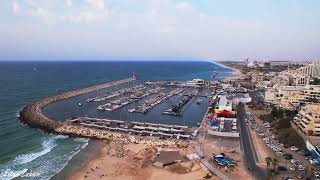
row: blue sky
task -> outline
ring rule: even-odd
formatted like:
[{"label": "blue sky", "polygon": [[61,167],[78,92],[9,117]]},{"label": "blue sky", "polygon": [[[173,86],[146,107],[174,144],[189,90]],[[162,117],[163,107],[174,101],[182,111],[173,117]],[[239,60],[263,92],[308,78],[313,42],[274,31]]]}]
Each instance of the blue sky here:
[{"label": "blue sky", "polygon": [[148,59],[162,60],[179,59],[195,60],[199,59],[228,60],[242,60],[246,58],[265,60],[320,60],[320,1],[316,0],[198,0],[12,0],[0,2],[0,60],[98,60],[135,59],[142,60]]}]

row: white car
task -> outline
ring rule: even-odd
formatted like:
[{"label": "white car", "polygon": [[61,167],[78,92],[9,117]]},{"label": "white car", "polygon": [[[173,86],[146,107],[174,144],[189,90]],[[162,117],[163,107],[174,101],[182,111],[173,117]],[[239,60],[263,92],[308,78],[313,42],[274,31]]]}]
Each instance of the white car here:
[{"label": "white car", "polygon": [[299,169],[298,167],[299,171],[304,171],[306,169],[301,165],[299,165]]},{"label": "white car", "polygon": [[293,167],[288,168],[292,171],[295,171],[295,168]]},{"label": "white car", "polygon": [[291,149],[293,151],[298,151],[300,149],[294,146],[292,146]]}]

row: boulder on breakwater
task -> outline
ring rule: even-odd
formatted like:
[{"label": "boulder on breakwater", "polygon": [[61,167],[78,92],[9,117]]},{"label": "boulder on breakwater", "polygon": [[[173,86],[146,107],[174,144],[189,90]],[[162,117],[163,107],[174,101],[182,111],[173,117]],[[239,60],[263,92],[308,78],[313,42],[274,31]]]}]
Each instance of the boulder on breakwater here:
[{"label": "boulder on breakwater", "polygon": [[[101,84],[78,90],[63,93],[58,95],[47,97],[41,100],[28,105],[22,109],[20,113],[20,117],[19,118],[21,123],[25,124],[30,127],[40,129],[46,132],[53,133],[60,133],[55,130],[60,127],[66,123],[56,121],[52,119],[49,118],[43,114],[43,109],[48,105],[54,102],[58,101],[83,94],[89,93],[100,89],[107,88],[114,86],[115,86],[136,80],[136,77],[131,77],[133,78],[129,78],[117,81]],[[77,132],[76,136],[80,136]]]}]

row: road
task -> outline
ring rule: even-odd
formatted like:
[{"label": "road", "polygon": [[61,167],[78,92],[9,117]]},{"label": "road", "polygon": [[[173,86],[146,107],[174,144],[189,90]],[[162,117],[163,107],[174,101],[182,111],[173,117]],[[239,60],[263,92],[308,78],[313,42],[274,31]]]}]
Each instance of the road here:
[{"label": "road", "polygon": [[237,116],[240,128],[240,135],[241,147],[243,151],[244,155],[245,165],[249,172],[258,179],[265,179],[266,174],[265,170],[257,166],[257,156],[256,151],[254,147],[254,144],[249,133],[249,131],[246,125],[245,118],[245,108],[243,104],[239,104],[237,108]]}]

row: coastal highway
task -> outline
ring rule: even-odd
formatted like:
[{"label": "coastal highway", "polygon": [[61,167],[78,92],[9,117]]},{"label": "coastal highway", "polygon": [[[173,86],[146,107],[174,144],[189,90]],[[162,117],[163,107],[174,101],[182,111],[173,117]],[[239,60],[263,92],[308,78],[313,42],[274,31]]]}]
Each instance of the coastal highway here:
[{"label": "coastal highway", "polygon": [[237,116],[240,128],[240,137],[241,145],[244,155],[244,159],[245,165],[249,172],[258,179],[265,179],[266,175],[266,172],[256,164],[257,160],[257,156],[255,148],[248,129],[246,125],[245,118],[245,109],[244,104],[240,103],[237,108]]}]

